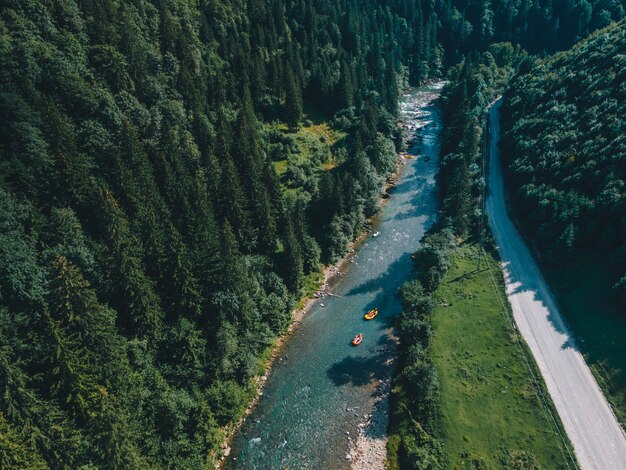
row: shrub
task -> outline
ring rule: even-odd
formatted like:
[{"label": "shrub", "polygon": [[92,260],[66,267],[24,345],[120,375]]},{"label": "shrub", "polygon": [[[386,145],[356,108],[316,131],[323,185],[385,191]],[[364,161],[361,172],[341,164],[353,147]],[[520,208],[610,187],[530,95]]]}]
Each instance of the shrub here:
[{"label": "shrub", "polygon": [[414,313],[418,315],[425,315],[430,314],[434,306],[432,299],[427,293],[419,280],[413,280],[404,283],[399,291],[399,295],[404,311]]},{"label": "shrub", "polygon": [[216,380],[206,392],[208,402],[210,406],[211,410],[217,421],[222,426],[231,421],[236,421],[242,414],[245,409],[247,401],[245,390],[235,382],[230,380],[226,381],[222,381]]},{"label": "shrub", "polygon": [[402,439],[400,447],[400,460],[402,468],[413,469],[439,469],[445,467],[445,455],[442,442],[434,438],[427,432],[424,429],[419,422],[412,420],[410,430]]}]

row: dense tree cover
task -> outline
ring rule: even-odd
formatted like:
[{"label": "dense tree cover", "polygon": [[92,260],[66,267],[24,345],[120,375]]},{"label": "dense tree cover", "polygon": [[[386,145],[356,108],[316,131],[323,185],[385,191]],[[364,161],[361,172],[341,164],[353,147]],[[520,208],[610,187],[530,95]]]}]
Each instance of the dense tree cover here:
[{"label": "dense tree cover", "polygon": [[582,250],[593,252],[611,262],[615,268],[615,299],[622,308],[626,300],[626,134],[624,126],[626,111],[626,23],[622,22],[597,32],[568,51],[545,60],[530,60],[525,63],[507,91],[501,111],[502,121],[502,152],[513,209],[526,235],[530,237],[546,260],[555,263],[566,262]]},{"label": "dense tree cover", "polygon": [[[442,67],[433,5],[399,1],[257,0],[147,1],[92,0],[48,2],[6,0],[0,11],[0,428],[1,468],[201,468],[209,463],[221,441],[219,428],[240,415],[250,397],[250,378],[258,372],[260,354],[288,322],[305,275],[317,271],[320,263],[336,259],[374,211],[383,180],[395,166],[397,92],[411,72],[418,82]],[[326,167],[329,144],[320,143],[298,166],[292,133],[272,132],[278,119],[297,131],[306,107],[331,115],[345,137],[332,151],[336,161]],[[279,181],[273,162],[291,161],[287,177]]]},{"label": "dense tree cover", "polygon": [[597,29],[605,27],[612,21],[618,21],[625,17],[626,4],[624,0],[611,1],[597,0],[503,0],[495,2],[488,0],[471,1],[463,0],[453,0],[443,3],[438,10],[442,25],[441,30],[447,32],[439,35],[439,41],[446,52],[448,63],[454,64],[466,54],[475,50],[485,51],[493,42],[508,42],[522,46],[530,53],[553,52],[569,48],[573,43]]},{"label": "dense tree cover", "polygon": [[486,108],[508,81],[520,60],[526,55],[524,51],[507,43],[493,45],[486,51],[480,54],[472,54],[457,66],[452,67],[448,73],[448,82],[441,95],[443,129],[441,137],[441,158],[438,176],[441,205],[441,217],[459,236],[466,237],[477,233],[480,210],[480,203],[484,182],[481,158],[481,144]]}]

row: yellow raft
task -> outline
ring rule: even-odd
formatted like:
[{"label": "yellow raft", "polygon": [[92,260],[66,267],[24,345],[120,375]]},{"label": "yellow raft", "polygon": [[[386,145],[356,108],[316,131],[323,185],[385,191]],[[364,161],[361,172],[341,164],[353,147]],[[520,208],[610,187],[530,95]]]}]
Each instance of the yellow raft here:
[{"label": "yellow raft", "polygon": [[373,309],[371,310],[365,314],[364,318],[367,320],[371,320],[377,316],[379,312],[378,309]]}]

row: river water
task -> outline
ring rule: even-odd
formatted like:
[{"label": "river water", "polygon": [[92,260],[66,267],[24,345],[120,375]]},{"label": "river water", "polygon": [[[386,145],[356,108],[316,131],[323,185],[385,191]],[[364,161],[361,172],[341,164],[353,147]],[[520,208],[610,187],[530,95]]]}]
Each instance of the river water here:
[{"label": "river water", "polygon": [[[382,395],[391,376],[396,347],[389,321],[401,311],[395,292],[412,275],[411,255],[416,249],[423,234],[436,217],[437,203],[435,180],[439,148],[440,114],[436,101],[443,84],[439,83],[414,89],[404,95],[400,103],[402,116],[410,134],[417,137],[409,153],[417,155],[417,159],[407,159],[391,197],[374,224],[374,229],[342,269],[345,273],[332,287],[333,296],[318,300],[288,340],[274,366],[259,403],[235,437],[228,467],[236,469],[332,469],[350,468],[356,437],[360,430],[370,439],[384,439],[387,425],[386,406],[380,406],[381,397],[385,405],[387,397]],[[381,312],[373,321],[364,321],[363,314],[376,306]],[[365,338],[360,346],[352,347],[349,340],[360,331]]]}]

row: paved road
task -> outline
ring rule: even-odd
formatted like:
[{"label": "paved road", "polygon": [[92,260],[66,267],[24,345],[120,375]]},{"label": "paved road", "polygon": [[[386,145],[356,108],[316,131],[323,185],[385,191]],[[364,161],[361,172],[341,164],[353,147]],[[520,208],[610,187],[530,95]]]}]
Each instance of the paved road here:
[{"label": "paved road", "polygon": [[582,469],[626,470],[626,437],[577,347],[573,337],[564,324],[560,313],[545,281],[534,259],[509,217],[505,202],[498,144],[499,138],[499,107],[502,102],[498,101],[490,110],[490,126],[491,130],[489,176],[490,193],[487,200],[487,209],[492,230],[501,256],[507,294],[518,328],[529,346],[539,367]]}]

